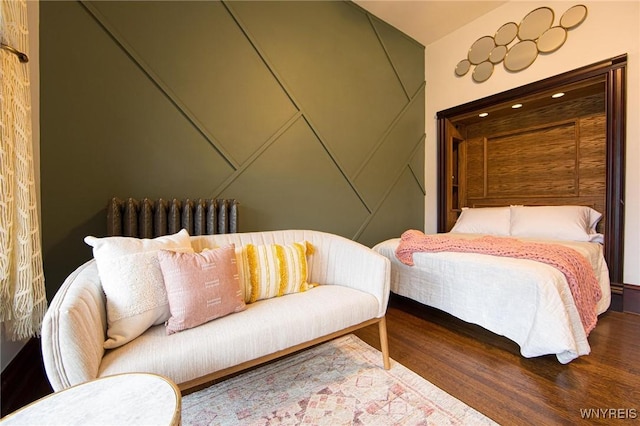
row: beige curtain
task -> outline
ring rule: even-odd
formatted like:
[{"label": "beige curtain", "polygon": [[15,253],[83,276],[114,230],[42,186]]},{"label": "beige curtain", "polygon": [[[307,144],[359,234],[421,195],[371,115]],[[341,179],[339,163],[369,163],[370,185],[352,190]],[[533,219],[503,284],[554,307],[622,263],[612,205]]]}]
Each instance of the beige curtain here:
[{"label": "beige curtain", "polygon": [[[5,49],[0,49],[0,170],[0,318],[6,339],[17,340],[39,335],[43,316],[47,306],[42,261],[33,157],[29,69],[27,63],[21,63],[16,55]],[[23,52],[28,48],[27,5],[25,0],[0,0],[0,42]]]}]

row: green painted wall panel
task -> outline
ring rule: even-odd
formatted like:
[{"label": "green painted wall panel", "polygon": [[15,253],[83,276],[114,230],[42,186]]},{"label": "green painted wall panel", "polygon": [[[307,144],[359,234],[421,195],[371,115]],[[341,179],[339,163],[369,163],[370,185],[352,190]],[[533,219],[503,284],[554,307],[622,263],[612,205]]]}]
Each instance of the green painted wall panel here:
[{"label": "green painted wall panel", "polygon": [[41,175],[43,250],[48,290],[57,288],[66,274],[91,254],[82,240],[87,234],[104,235],[106,222],[104,210],[108,198],[114,195],[140,197],[207,196],[234,171],[208,142],[111,39],[79,4],[74,2],[42,3],[41,76]]},{"label": "green painted wall panel", "polygon": [[[345,180],[304,120],[300,118],[236,178],[223,194],[243,194],[241,201],[242,214],[241,229],[245,231],[286,228],[312,228],[343,235],[351,235],[368,216],[367,211]],[[249,212],[245,206],[252,208]]]},{"label": "green painted wall panel", "polygon": [[127,2],[92,2],[91,6],[97,10],[99,17],[116,37],[126,43],[128,50],[151,71],[162,86],[169,90],[182,108],[186,110],[221,149],[229,154],[229,160],[235,164],[241,164],[278,129],[298,111],[294,106],[255,50],[247,40],[225,7],[219,2]]},{"label": "green painted wall panel", "polygon": [[371,247],[380,242],[392,238],[399,238],[402,233],[408,229],[418,229],[423,230],[424,216],[424,194],[410,170],[406,167],[397,180],[379,208],[357,240],[363,244]]},{"label": "green painted wall panel", "polygon": [[352,177],[366,155],[372,150],[383,134],[408,101],[370,21],[360,10],[340,2],[323,1],[299,2],[230,2],[231,9],[237,12],[240,21],[254,38],[288,89],[332,151],[348,176]]},{"label": "green painted wall panel", "polygon": [[381,29],[364,10],[349,2],[103,2],[66,2],[42,2],[40,6],[41,90],[41,162],[44,264],[49,297],[56,291],[68,273],[92,255],[82,240],[87,235],[105,235],[105,203],[110,196],[165,198],[231,197],[240,200],[240,229],[246,231],[305,227],[334,233],[372,245],[405,229],[423,227],[424,184],[420,185],[424,136],[424,91],[410,88],[424,86],[424,48],[390,27]]},{"label": "green painted wall panel", "polygon": [[422,189],[423,193],[426,193],[425,188],[425,162],[426,158],[424,138],[423,136],[423,141],[419,144],[418,149],[414,153],[412,157],[409,165],[413,175],[416,180]]},{"label": "green painted wall panel", "polygon": [[391,183],[399,173],[408,163],[417,146],[421,141],[423,134],[419,129],[420,124],[424,122],[424,102],[413,102],[397,121],[384,141],[363,166],[355,181],[356,186],[361,193],[366,203],[372,207],[381,202]]},{"label": "green painted wall panel", "polygon": [[389,25],[377,19],[373,19],[373,23],[390,57],[395,69],[398,74],[403,85],[409,96],[413,96],[420,89],[424,82],[424,47]]}]

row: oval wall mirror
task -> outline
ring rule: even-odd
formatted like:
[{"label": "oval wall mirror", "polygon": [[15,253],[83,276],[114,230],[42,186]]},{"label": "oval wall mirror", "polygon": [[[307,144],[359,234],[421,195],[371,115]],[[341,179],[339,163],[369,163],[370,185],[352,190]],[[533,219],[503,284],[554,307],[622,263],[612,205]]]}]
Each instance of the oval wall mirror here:
[{"label": "oval wall mirror", "polygon": [[575,27],[579,25],[586,19],[587,13],[587,9],[585,5],[577,5],[568,9],[562,16],[560,20],[560,26],[566,29],[570,29]]},{"label": "oval wall mirror", "polygon": [[514,22],[508,22],[500,27],[494,36],[495,44],[499,46],[506,46],[514,40],[517,35],[518,31],[518,25]]},{"label": "oval wall mirror", "polygon": [[497,45],[491,52],[489,58],[490,62],[494,64],[501,62],[504,58],[508,50],[506,46],[504,45]]},{"label": "oval wall mirror", "polygon": [[487,60],[492,50],[496,46],[493,37],[489,36],[483,36],[474,42],[469,50],[468,55],[468,59],[472,64],[476,65],[481,63]]},{"label": "oval wall mirror", "polygon": [[550,53],[556,50],[562,46],[566,40],[567,36],[567,30],[560,26],[556,26],[551,28],[543,33],[540,37],[537,42],[537,47],[539,52],[544,53]]},{"label": "oval wall mirror", "polygon": [[466,75],[470,68],[471,64],[468,59],[465,59],[460,61],[457,65],[455,69],[455,74],[458,76],[462,76]]},{"label": "oval wall mirror", "polygon": [[486,81],[492,74],[494,69],[494,65],[489,61],[485,61],[475,67],[472,76],[473,80],[478,83]]},{"label": "oval wall mirror", "polygon": [[531,65],[535,60],[538,54],[538,50],[535,42],[531,40],[524,40],[517,43],[508,51],[504,60],[504,65],[507,70],[514,72],[522,70]]},{"label": "oval wall mirror", "polygon": [[535,9],[526,15],[522,20],[519,26],[518,37],[521,40],[536,40],[547,30],[552,26],[554,18],[554,14],[553,10],[547,7],[542,7]]}]

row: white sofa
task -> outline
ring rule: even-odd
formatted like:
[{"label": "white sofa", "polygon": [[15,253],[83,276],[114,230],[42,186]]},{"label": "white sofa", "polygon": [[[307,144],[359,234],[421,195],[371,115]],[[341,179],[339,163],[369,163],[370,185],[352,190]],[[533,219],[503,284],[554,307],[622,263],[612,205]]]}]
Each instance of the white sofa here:
[{"label": "white sofa", "polygon": [[53,299],[43,321],[42,346],[45,370],[55,392],[99,377],[128,372],[147,372],[159,374],[172,380],[184,391],[236,372],[376,323],[379,327],[383,366],[389,368],[385,315],[389,296],[390,266],[387,258],[358,243],[336,235],[311,230],[283,230],[277,231],[198,236],[190,237],[193,248],[198,251],[231,243],[238,245],[255,244],[286,244],[306,240],[316,249],[308,262],[309,281],[321,284],[305,292],[290,294],[247,304],[247,309],[178,333],[167,335],[164,325],[153,326],[129,343],[114,349],[103,349],[107,326],[106,297],[102,288],[95,259],[83,264],[67,278]]}]

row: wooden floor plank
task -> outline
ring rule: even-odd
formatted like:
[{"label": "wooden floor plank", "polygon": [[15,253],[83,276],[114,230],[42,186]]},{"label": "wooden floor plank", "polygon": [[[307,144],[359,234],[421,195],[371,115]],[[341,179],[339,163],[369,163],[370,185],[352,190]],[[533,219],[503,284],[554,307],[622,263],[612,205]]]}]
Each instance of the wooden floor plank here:
[{"label": "wooden floor plank", "polygon": [[[640,421],[640,316],[628,313],[608,312],[600,316],[598,324],[589,337],[592,352],[563,366],[553,355],[528,359],[520,356],[518,344],[475,325],[467,323],[435,309],[426,307],[408,299],[392,295],[387,317],[390,356],[437,386],[503,425],[521,424],[612,424],[612,416],[628,418],[622,420]],[[355,334],[371,345],[377,348],[377,328],[368,327]],[[608,410],[606,416],[600,410],[600,418],[583,419],[582,411],[590,409]]]}]

